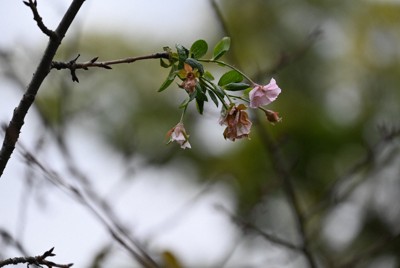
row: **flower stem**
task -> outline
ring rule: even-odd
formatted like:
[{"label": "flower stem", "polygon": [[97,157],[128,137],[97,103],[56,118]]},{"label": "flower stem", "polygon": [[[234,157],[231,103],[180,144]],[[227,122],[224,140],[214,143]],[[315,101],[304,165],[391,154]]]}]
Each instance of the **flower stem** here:
[{"label": "flower stem", "polygon": [[183,123],[183,119],[188,106],[187,104],[186,104],[183,109],[182,112],[181,117],[179,122],[182,123]]},{"label": "flower stem", "polygon": [[[225,109],[228,109],[228,105],[225,102],[223,98],[221,98],[221,97],[215,90],[212,85],[214,84],[210,81],[204,78],[202,79],[204,80],[206,84],[211,84],[207,86],[215,95],[221,102]],[[226,97],[227,95],[227,97],[231,104],[232,102],[232,101],[224,90],[221,91],[223,92]]]},{"label": "flower stem", "polygon": [[201,62],[216,63],[226,67],[231,68],[231,69],[236,71],[241,74],[244,78],[248,80],[251,84],[256,85],[256,83],[248,76],[240,70],[234,66],[229,64],[222,61],[210,59],[199,59],[197,60]]}]

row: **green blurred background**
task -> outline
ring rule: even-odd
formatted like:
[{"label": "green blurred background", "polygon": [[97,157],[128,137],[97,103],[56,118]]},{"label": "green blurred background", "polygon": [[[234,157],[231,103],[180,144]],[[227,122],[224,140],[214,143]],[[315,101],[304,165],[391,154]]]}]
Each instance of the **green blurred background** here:
[{"label": "green blurred background", "polygon": [[[263,136],[265,131],[277,145],[290,172],[290,179],[299,198],[311,250],[322,267],[399,267],[400,185],[400,164],[398,136],[400,108],[400,1],[256,0],[245,1],[228,0],[216,2],[224,21],[220,21],[210,2],[210,18],[203,21],[181,21],[186,24],[209,24],[211,31],[198,37],[206,39],[211,48],[222,36],[229,35],[232,39],[231,51],[222,59],[240,68],[259,83],[267,83],[273,75],[283,92],[270,108],[278,112],[283,119],[281,123],[270,125],[258,111],[250,112],[255,124],[249,139],[233,142],[223,140],[223,128],[218,125],[219,111],[212,102],[206,103],[204,116],[198,114],[194,105],[190,106],[184,122],[192,145],[192,150],[181,150],[176,144],[166,145],[166,132],[180,120],[179,105],[187,95],[176,84],[159,94],[157,90],[169,72],[160,67],[157,59],[123,65],[113,66],[113,70],[93,69],[77,72],[80,83],[73,83],[68,71],[53,71],[37,98],[36,106],[46,125],[57,135],[64,135],[70,126],[78,126],[92,135],[98,135],[104,143],[128,163],[140,158],[142,166],[173,167],[180,171],[191,170],[187,179],[203,183],[222,181],[234,194],[237,203],[235,214],[248,223],[270,233],[275,233],[296,244],[299,239],[281,179],[274,166],[274,156],[267,149]],[[81,54],[80,61],[85,61],[97,56],[102,60],[115,59],[161,52],[164,46],[174,47],[173,43],[154,42],[149,36],[132,40],[123,35],[93,31],[68,36],[55,60],[67,61]],[[249,243],[258,239],[253,228],[240,227]],[[206,65],[217,76],[222,72],[221,67]],[[189,48],[194,40],[176,40]],[[159,29],[185,35],[180,29]],[[179,17],[179,14],[164,14],[168,16]]]}]

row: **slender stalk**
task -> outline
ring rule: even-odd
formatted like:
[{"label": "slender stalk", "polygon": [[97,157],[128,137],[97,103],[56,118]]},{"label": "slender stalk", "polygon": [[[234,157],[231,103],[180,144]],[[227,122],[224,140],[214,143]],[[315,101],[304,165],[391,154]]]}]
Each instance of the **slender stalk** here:
[{"label": "slender stalk", "polygon": [[217,60],[209,59],[198,59],[198,61],[203,62],[213,63],[217,63],[218,64],[229,68],[236,71],[241,74],[244,78],[248,80],[251,84],[255,85],[258,83],[256,83],[248,76],[240,70],[234,66],[225,62]]}]

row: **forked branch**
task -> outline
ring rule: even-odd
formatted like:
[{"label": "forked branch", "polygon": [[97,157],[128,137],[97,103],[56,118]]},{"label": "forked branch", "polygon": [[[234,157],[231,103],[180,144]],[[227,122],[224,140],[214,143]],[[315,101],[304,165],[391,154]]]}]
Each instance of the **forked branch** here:
[{"label": "forked branch", "polygon": [[40,267],[43,265],[47,266],[49,268],[68,268],[74,265],[72,264],[74,263],[64,264],[58,264],[47,260],[48,257],[52,257],[56,255],[53,253],[54,247],[52,248],[41,255],[33,257],[21,257],[11,258],[1,261],[0,262],[0,267],[3,267],[9,265],[25,264],[32,265],[36,265]]},{"label": "forked branch", "polygon": [[19,104],[15,109],[12,117],[5,131],[5,135],[0,153],[0,177],[1,177],[8,162],[15,148],[16,142],[18,141],[20,132],[24,123],[25,117],[31,106],[42,83],[47,76],[51,69],[51,63],[60,45],[62,40],[75,17],[85,0],[73,0],[69,8],[62,19],[54,33],[50,31],[47,27],[45,27],[36,9],[36,1],[29,0],[28,2],[23,2],[31,8],[35,19],[39,27],[45,34],[50,35],[50,39],[41,59],[27,88]]},{"label": "forked branch", "polygon": [[51,38],[57,38],[56,33],[45,26],[45,25],[42,18],[39,14],[38,10],[37,9],[37,2],[36,0],[32,1],[33,0],[29,0],[27,1],[23,1],[23,3],[31,9],[34,17],[35,22],[36,21],[39,28],[42,32]]}]

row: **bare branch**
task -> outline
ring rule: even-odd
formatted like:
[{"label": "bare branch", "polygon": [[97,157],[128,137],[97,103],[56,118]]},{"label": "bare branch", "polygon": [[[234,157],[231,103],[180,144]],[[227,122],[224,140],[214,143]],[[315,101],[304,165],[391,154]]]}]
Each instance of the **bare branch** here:
[{"label": "bare branch", "polygon": [[310,268],[316,268],[317,266],[316,262],[310,248],[308,235],[306,229],[306,223],[303,211],[301,210],[299,199],[295,190],[295,188],[291,180],[290,169],[287,162],[284,157],[278,145],[272,139],[267,131],[262,127],[260,123],[260,119],[256,116],[257,124],[261,127],[258,127],[259,132],[263,143],[267,152],[271,154],[272,163],[276,173],[279,177],[282,183],[283,190],[290,206],[293,214],[295,218],[297,231],[301,239],[301,249],[307,261]]},{"label": "bare branch", "polygon": [[[18,141],[20,132],[24,123],[25,116],[30,108],[42,83],[47,76],[51,69],[51,63],[60,44],[68,29],[85,0],[73,0],[69,8],[60,23],[55,32],[55,35],[50,38],[48,45],[28,87],[19,104],[14,110],[13,116],[6,129],[2,147],[0,153],[0,177],[1,177],[8,162],[15,148],[16,142]],[[32,3],[36,6],[35,2]],[[33,2],[31,1],[27,3]]]},{"label": "bare branch", "polygon": [[[21,242],[14,238],[7,230],[0,228],[0,238],[2,238],[4,244],[9,245],[15,247],[18,251],[22,253],[22,255],[28,255],[26,250],[23,246]],[[1,248],[1,244],[0,246]]]},{"label": "bare branch", "polygon": [[379,254],[384,250],[396,243],[400,240],[400,233],[399,233],[391,237],[385,238],[384,238],[368,246],[367,249],[362,252],[355,255],[349,259],[345,261],[336,267],[344,268],[347,267],[362,267],[358,265],[362,262]]},{"label": "bare branch", "polygon": [[35,22],[36,21],[39,28],[42,32],[51,38],[56,38],[56,33],[45,26],[45,25],[42,18],[39,14],[37,8],[37,1],[27,0],[29,1],[23,1],[23,3],[31,9],[34,17]]},{"label": "bare branch", "polygon": [[308,221],[310,220],[319,213],[332,204],[337,204],[344,201],[348,197],[353,193],[359,183],[363,182],[365,180],[360,180],[356,182],[346,191],[339,196],[335,195],[339,186],[346,182],[352,177],[356,174],[367,168],[371,165],[374,164],[379,155],[386,149],[389,143],[393,142],[393,140],[400,137],[400,128],[392,127],[394,128],[389,129],[385,126],[380,126],[379,129],[381,133],[381,137],[379,141],[374,145],[367,148],[367,153],[359,160],[353,165],[349,167],[349,169],[338,177],[338,178],[328,185],[322,198],[305,213],[305,217]]},{"label": "bare branch", "polygon": [[48,168],[38,159],[33,154],[27,150],[23,144],[20,144],[19,149],[28,163],[37,167],[50,182],[64,191],[90,211],[108,231],[113,238],[117,242],[132,255],[132,257],[140,263],[144,268],[155,268],[160,267],[142,247],[141,243],[131,236],[123,225],[119,221],[106,202],[93,191],[88,192],[86,191],[82,191],[77,187],[70,184],[59,176],[55,171]]},{"label": "bare branch", "polygon": [[34,257],[21,257],[11,258],[1,261],[0,262],[0,267],[3,267],[7,265],[14,265],[26,263],[29,265],[38,265],[36,266],[44,265],[48,267],[49,268],[68,268],[74,265],[72,264],[74,263],[64,264],[58,264],[51,261],[46,260],[46,258],[55,256],[54,252],[53,254],[54,247],[52,248],[41,255]]},{"label": "bare branch", "polygon": [[[234,38],[234,37],[231,32],[225,19],[221,10],[216,1],[217,0],[209,0],[211,5],[211,7],[214,12],[216,18],[221,28],[224,35],[229,37]],[[228,56],[232,62],[233,63],[235,63],[235,65],[239,65],[239,61],[237,55],[238,54],[234,52],[237,51],[232,47]]]},{"label": "bare branch", "polygon": [[132,63],[141,60],[154,59],[158,59],[162,58],[167,59],[169,58],[169,54],[165,52],[157,53],[143,56],[133,57],[108,61],[101,62],[97,62],[98,58],[97,56],[89,61],[82,63],[78,63],[76,62],[80,55],[79,55],[74,59],[68,62],[53,61],[50,68],[59,70],[64,69],[69,69],[72,77],[72,81],[79,82],[78,78],[76,75],[76,70],[79,69],[87,70],[94,67],[108,69],[112,69],[110,65],[122,64],[127,63]]},{"label": "bare branch", "polygon": [[231,33],[230,32],[227,24],[225,20],[221,10],[218,6],[218,5],[215,0],[210,0],[210,3],[212,8],[219,23],[222,29],[222,30],[226,36],[228,36],[232,37]]},{"label": "bare branch", "polygon": [[280,52],[280,56],[276,62],[269,70],[260,72],[256,76],[255,80],[260,80],[264,78],[267,73],[267,76],[272,76],[280,71],[286,67],[290,66],[292,64],[296,61],[303,57],[310,48],[314,45],[317,40],[321,37],[322,33],[321,29],[317,28],[312,31],[307,37],[303,44],[298,48],[296,50],[289,53],[287,52]]},{"label": "bare branch", "polygon": [[255,225],[238,216],[235,215],[227,210],[227,209],[220,205],[217,205],[216,208],[221,211],[227,214],[231,219],[234,222],[245,230],[250,230],[255,232],[267,240],[272,243],[286,248],[295,251],[302,252],[303,248],[300,246],[293,244],[292,243],[274,235],[265,232]]}]

